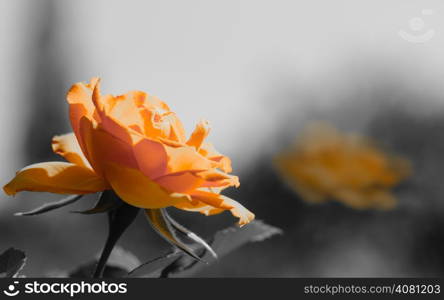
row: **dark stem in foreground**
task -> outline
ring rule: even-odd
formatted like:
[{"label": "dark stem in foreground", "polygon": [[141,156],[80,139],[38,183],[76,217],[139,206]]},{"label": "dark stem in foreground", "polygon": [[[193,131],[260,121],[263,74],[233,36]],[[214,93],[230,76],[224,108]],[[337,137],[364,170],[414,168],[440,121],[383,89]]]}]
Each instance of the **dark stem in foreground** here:
[{"label": "dark stem in foreground", "polygon": [[95,271],[93,277],[94,278],[101,278],[103,275],[103,273],[110,255],[115,245],[121,236],[124,232],[135,219],[140,209],[136,207],[134,207],[122,202],[120,206],[108,212],[109,228],[108,238],[107,239]]}]

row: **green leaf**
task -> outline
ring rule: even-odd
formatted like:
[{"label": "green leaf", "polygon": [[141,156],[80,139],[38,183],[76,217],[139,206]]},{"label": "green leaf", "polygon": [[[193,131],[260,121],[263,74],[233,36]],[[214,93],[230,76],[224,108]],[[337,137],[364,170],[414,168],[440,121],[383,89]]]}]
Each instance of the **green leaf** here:
[{"label": "green leaf", "polygon": [[[69,279],[70,278],[91,278],[92,274],[93,274],[97,264],[97,261],[93,261],[84,265],[82,265],[78,268],[68,274]],[[121,278],[126,276],[128,272],[128,270],[118,267],[107,264],[104,268],[102,276],[102,278]]]},{"label": "green leaf", "polygon": [[[241,228],[236,225],[217,232],[214,236],[210,244],[211,248],[216,252],[219,259],[249,242],[259,242],[278,234],[282,234],[282,230],[267,224],[261,221],[256,220]],[[189,257],[176,252],[172,252],[169,254],[158,258],[152,261],[145,263],[129,273],[129,277],[152,277],[158,275],[165,277],[173,276],[178,277],[184,277],[191,276],[200,270],[206,265],[195,263],[197,262]],[[201,245],[200,252],[198,248],[195,252],[199,253],[201,258],[213,263],[212,254]]]},{"label": "green leaf", "polygon": [[10,248],[4,252],[0,256],[0,278],[7,278],[16,277],[21,269],[24,267],[26,260],[26,256],[24,252],[13,248]]},{"label": "green leaf", "polygon": [[67,197],[55,202],[47,203],[37,208],[27,212],[18,212],[13,215],[18,216],[29,216],[41,214],[73,203],[79,200],[83,195],[71,195]]},{"label": "green leaf", "polygon": [[[141,264],[138,258],[132,253],[118,246],[113,249],[104,269],[103,277],[108,278],[120,278],[126,276],[128,272],[132,270]],[[98,260],[99,259],[94,260],[82,265],[76,269],[70,272],[68,276],[74,278],[90,278],[95,270]]]},{"label": "green leaf", "polygon": [[[244,245],[251,242],[258,242],[263,241],[277,234],[282,234],[282,230],[276,227],[267,224],[260,220],[256,220],[243,227],[240,227],[236,225],[220,231],[215,234],[211,243],[211,247],[215,250],[219,257],[221,258]],[[175,262],[176,267],[169,267],[170,272],[167,276],[174,274],[181,277],[190,276],[201,270],[202,266],[186,259],[186,257],[182,257],[181,259]],[[206,250],[202,256],[203,259],[208,259],[212,257]]]},{"label": "green leaf", "polygon": [[108,260],[108,265],[116,267],[119,267],[128,271],[132,270],[141,264],[140,260],[131,252],[122,248],[122,247],[119,246],[115,246]]},{"label": "green leaf", "polygon": [[[194,252],[204,253],[203,248],[215,258],[217,258],[217,256],[213,249],[200,237],[177,222],[167,213],[166,209],[161,210],[163,211],[156,212],[158,215],[164,222],[163,226],[168,226],[167,230],[169,230],[169,235],[174,237],[177,241],[177,233],[184,235],[195,243],[194,244],[186,247],[192,247],[193,254],[199,257],[199,255]],[[174,262],[182,257],[182,251],[175,251],[147,262],[130,272],[127,276],[134,277],[145,277],[147,278],[164,277],[164,274],[168,274],[170,272],[166,268]],[[197,262],[194,256],[185,256],[194,262]],[[154,217],[152,222],[155,222]],[[154,212],[150,213],[154,215]],[[164,236],[164,238],[168,238]]]},{"label": "green leaf", "polygon": [[156,278],[160,276],[163,270],[170,265],[183,256],[183,253],[179,251],[174,251],[176,252],[169,253],[163,256],[156,258],[141,265],[136,268],[128,273],[128,277]]},{"label": "green leaf", "polygon": [[252,242],[260,242],[279,234],[283,234],[282,230],[276,227],[267,224],[260,220],[256,220],[243,227],[233,226],[226,229],[220,231],[216,233],[211,244],[213,248],[217,252],[220,257],[224,256],[247,243]]},{"label": "green leaf", "polygon": [[121,199],[112,191],[110,190],[106,190],[100,194],[99,199],[93,207],[89,209],[82,211],[73,211],[73,213],[77,213],[89,215],[90,214],[94,214],[107,212],[113,209],[115,209],[119,207],[122,203]]},{"label": "green leaf", "polygon": [[146,209],[145,213],[151,225],[159,235],[160,235],[168,242],[177,247],[198,261],[202,261],[201,259],[194,251],[190,246],[186,244],[177,236],[175,228],[171,223],[164,209]]}]

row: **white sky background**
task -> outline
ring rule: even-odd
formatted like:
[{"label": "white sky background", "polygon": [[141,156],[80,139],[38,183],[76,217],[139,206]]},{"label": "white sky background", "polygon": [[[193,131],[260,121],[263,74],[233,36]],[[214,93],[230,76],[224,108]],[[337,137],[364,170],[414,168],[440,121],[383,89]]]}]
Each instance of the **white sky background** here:
[{"label": "white sky background", "polygon": [[[280,79],[293,80],[299,86],[319,92],[319,105],[335,105],[341,99],[329,95],[337,95],[350,84],[346,69],[355,62],[365,61],[367,57],[379,58],[396,66],[415,83],[417,78],[421,88],[443,94],[444,56],[444,3],[440,1],[338,1],[235,1],[231,0],[219,1],[145,1],[77,0],[73,1],[57,1],[58,20],[57,39],[69,70],[67,85],[98,75],[103,78],[103,92],[119,94],[134,89],[143,90],[156,95],[167,102],[179,115],[189,132],[200,118],[205,118],[211,122],[213,129],[210,139],[220,151],[233,157],[236,170],[248,165],[260,150],[270,148],[269,139],[279,127],[279,115],[290,107],[294,110],[294,118],[303,117],[303,108],[309,100],[301,98],[289,103],[288,98],[273,97],[274,89],[280,85]],[[16,154],[20,149],[24,121],[31,112],[26,110],[27,102],[39,100],[26,97],[26,88],[30,83],[27,52],[33,32],[32,26],[39,17],[35,10],[38,0],[2,0],[0,4],[0,65],[1,84],[0,135],[2,139],[0,180],[3,184],[22,164]],[[436,32],[435,38],[424,44],[412,44],[400,38],[397,33],[401,29],[409,30],[408,21],[414,16],[422,17],[426,24],[426,30],[433,28]],[[433,9],[434,15],[421,16],[422,9]],[[60,95],[60,101],[64,101],[64,95]]]}]

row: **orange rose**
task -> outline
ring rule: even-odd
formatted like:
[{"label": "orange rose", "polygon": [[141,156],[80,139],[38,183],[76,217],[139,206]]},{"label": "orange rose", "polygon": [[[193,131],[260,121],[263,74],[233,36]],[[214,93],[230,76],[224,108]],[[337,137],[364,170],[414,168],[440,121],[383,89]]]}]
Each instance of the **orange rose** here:
[{"label": "orange rose", "polygon": [[111,189],[124,201],[133,206],[148,209],[155,209],[173,206],[180,209],[200,212],[207,215],[216,214],[229,209],[239,220],[239,224],[244,225],[254,219],[254,215],[239,203],[219,193],[229,186],[239,186],[238,177],[226,174],[231,172],[231,163],[229,158],[217,152],[210,143],[204,142],[209,132],[208,122],[199,122],[191,136],[187,139],[181,122],[165,103],[156,97],[140,91],[134,91],[118,96],[100,95],[100,83],[98,78],[93,78],[89,84],[78,83],[72,86],[66,97],[70,107],[70,118],[73,132],[53,138],[52,145],[53,151],[70,162],[48,162],[31,165],[19,171],[14,178],[3,189],[10,196],[22,191],[52,192],[62,194],[86,194]]},{"label": "orange rose", "polygon": [[299,194],[304,200],[314,203],[321,203],[334,199],[356,209],[366,209],[370,208],[389,209],[395,207],[396,199],[389,190],[411,174],[410,162],[405,159],[383,152],[373,142],[367,138],[353,134],[343,134],[336,129],[326,124],[314,124],[306,129],[301,137],[292,149],[280,154],[275,158],[278,169],[288,182]]}]

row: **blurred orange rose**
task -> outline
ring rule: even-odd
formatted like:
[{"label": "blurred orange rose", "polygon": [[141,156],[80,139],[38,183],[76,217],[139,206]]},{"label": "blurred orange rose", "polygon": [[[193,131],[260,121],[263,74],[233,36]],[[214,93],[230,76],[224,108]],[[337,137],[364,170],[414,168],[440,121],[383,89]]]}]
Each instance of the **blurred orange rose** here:
[{"label": "blurred orange rose", "polygon": [[305,201],[319,203],[334,199],[356,209],[366,209],[370,208],[389,209],[395,206],[396,199],[389,190],[411,174],[410,162],[405,159],[388,154],[379,149],[367,138],[353,134],[343,134],[331,126],[324,124],[312,124],[304,132],[293,148],[277,156],[275,161],[278,169],[288,182]]},{"label": "blurred orange rose", "polygon": [[100,83],[98,78],[93,78],[89,84],[79,83],[72,86],[67,95],[73,132],[53,138],[52,145],[54,152],[64,157],[68,162],[48,162],[31,165],[19,171],[13,179],[3,189],[9,196],[21,191],[52,192],[62,194],[86,194],[111,189],[124,201],[133,206],[148,209],[154,209],[172,206],[185,210],[201,212],[207,215],[219,213],[225,210],[230,210],[234,216],[238,217],[240,226],[254,220],[254,215],[236,201],[220,194],[221,190],[231,186],[239,186],[238,177],[226,174],[231,172],[231,163],[229,158],[217,152],[210,143],[205,141],[209,131],[208,122],[199,122],[191,135],[187,140],[182,123],[166,104],[156,97],[140,91],[134,91],[118,96],[100,95]]}]

